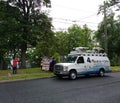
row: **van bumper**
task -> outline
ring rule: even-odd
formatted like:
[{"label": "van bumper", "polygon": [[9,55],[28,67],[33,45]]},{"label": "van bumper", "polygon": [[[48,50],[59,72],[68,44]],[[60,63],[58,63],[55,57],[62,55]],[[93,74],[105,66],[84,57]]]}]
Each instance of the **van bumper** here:
[{"label": "van bumper", "polygon": [[58,75],[61,76],[68,76],[69,74],[69,72],[67,71],[54,71],[54,74],[58,76]]}]

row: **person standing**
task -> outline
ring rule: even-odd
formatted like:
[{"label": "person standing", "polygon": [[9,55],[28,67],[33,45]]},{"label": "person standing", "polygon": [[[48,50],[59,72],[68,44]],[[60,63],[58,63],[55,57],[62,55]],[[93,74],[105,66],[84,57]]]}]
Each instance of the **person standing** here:
[{"label": "person standing", "polygon": [[50,61],[50,66],[49,71],[53,72],[54,68],[54,66],[56,63],[56,61],[54,57],[53,56],[51,63]]},{"label": "person standing", "polygon": [[17,65],[19,61],[18,57],[17,59],[16,57],[13,61],[13,74],[17,74]]},{"label": "person standing", "polygon": [[40,62],[40,67],[42,70],[43,64],[43,59],[41,57]]}]

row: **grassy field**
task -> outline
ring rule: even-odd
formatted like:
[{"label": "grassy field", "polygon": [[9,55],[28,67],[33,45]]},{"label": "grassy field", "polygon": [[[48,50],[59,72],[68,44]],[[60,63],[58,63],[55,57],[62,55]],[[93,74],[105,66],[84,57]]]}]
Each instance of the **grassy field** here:
[{"label": "grassy field", "polygon": [[[18,74],[12,74],[12,70],[0,70],[0,81],[4,81],[15,80],[30,79],[39,78],[52,77],[55,75],[53,73],[48,71],[44,71],[39,68],[32,68],[28,69],[19,69],[17,73]],[[111,67],[112,72],[120,72],[120,66],[113,66],[115,67]]]},{"label": "grassy field", "polygon": [[49,77],[53,77],[54,75],[54,74],[48,71],[44,71],[39,68],[31,68],[29,69],[19,69],[17,72],[17,74],[12,74],[12,70],[0,70],[0,81],[17,80],[28,79],[40,78]]},{"label": "grassy field", "polygon": [[112,66],[111,69],[113,72],[120,72],[120,66]]}]

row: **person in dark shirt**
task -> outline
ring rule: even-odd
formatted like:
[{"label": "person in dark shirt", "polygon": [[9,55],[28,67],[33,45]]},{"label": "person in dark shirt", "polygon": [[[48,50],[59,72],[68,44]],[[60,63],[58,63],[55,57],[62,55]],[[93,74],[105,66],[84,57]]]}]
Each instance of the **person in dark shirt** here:
[{"label": "person in dark shirt", "polygon": [[53,72],[54,66],[56,63],[55,57],[54,59],[53,57],[51,63],[50,61],[50,66],[49,71]]}]

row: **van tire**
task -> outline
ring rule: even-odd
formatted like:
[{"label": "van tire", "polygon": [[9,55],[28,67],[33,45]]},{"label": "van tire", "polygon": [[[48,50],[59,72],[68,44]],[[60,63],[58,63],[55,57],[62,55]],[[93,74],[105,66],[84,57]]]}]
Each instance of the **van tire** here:
[{"label": "van tire", "polygon": [[103,77],[105,74],[104,70],[102,69],[100,69],[99,74],[99,76]]},{"label": "van tire", "polygon": [[72,70],[71,72],[70,70],[69,77],[71,80],[75,80],[77,78],[77,74],[75,70]]}]

